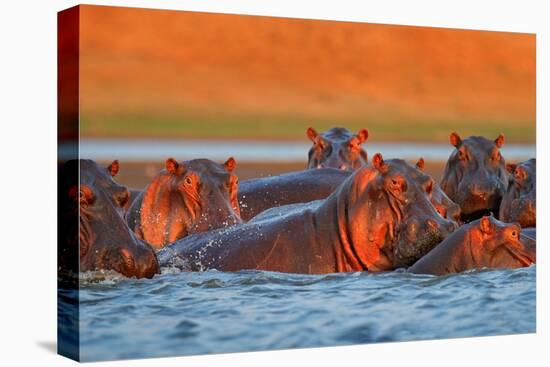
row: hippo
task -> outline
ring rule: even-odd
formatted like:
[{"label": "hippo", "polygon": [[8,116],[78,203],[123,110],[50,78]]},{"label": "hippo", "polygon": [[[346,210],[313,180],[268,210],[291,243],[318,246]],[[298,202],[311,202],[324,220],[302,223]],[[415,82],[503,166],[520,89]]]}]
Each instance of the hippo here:
[{"label": "hippo", "polygon": [[501,200],[508,187],[508,174],[505,167],[505,162],[499,151],[504,143],[504,137],[501,133],[495,140],[490,140],[480,136],[471,136],[463,140],[454,131],[450,136],[451,145],[455,147],[446,164],[444,173],[441,183],[441,187],[448,197],[460,206],[462,220],[466,222],[477,219],[486,214],[493,213],[498,216]]},{"label": "hippo", "polygon": [[507,169],[510,174],[510,178],[508,188],[502,200],[500,208],[499,219],[505,222],[517,222],[523,227],[536,227],[536,159],[533,158],[518,164],[506,164]]},{"label": "hippo", "polygon": [[307,169],[318,168],[334,168],[344,170],[353,171],[367,164],[368,159],[367,153],[361,146],[368,138],[368,129],[360,129],[358,133],[354,134],[347,129],[338,127],[319,134],[311,127],[307,129],[307,135],[314,145],[309,149]]},{"label": "hippo", "polygon": [[162,265],[179,267],[188,271],[215,269],[222,271],[237,271],[245,269],[254,269],[292,273],[318,274],[338,272],[365,271],[384,271],[410,265],[430,250],[457,227],[454,223],[441,217],[430,202],[425,188],[409,177],[408,171],[412,166],[401,160],[384,161],[380,153],[373,156],[372,166],[366,166],[354,172],[327,198],[299,209],[289,211],[287,215],[276,217],[270,216],[264,220],[256,220],[226,228],[186,237],[160,250],[157,254]]},{"label": "hippo", "polygon": [[408,269],[412,273],[440,275],[463,272],[469,270],[487,268],[516,268],[529,266],[536,262],[536,243],[532,238],[521,235],[521,227],[516,223],[504,223],[491,216],[483,216],[482,218],[464,225],[450,235],[442,242]]},{"label": "hippo", "polygon": [[201,232],[235,224],[241,222],[239,205],[237,197],[238,189],[238,177],[232,173],[236,166],[236,160],[231,156],[225,163],[221,164],[205,159],[197,159],[179,162],[172,158],[166,160],[166,168],[162,170],[132,204],[127,215],[127,222],[137,235],[156,250],[189,234]]},{"label": "hippo", "polygon": [[304,203],[327,198],[344,180],[350,176],[352,172],[340,170],[332,168],[321,168],[321,169],[292,172],[276,176],[265,177],[240,181],[238,195],[240,208],[241,220],[248,221],[260,213],[270,208],[291,204],[300,203]]},{"label": "hippo", "polygon": [[[79,271],[104,270],[113,270],[128,277],[145,278],[150,278],[159,272],[159,265],[155,253],[152,248],[136,237],[126,224],[123,217],[124,208],[128,201],[129,193],[127,188],[116,183],[112,178],[119,172],[119,162],[115,161],[105,169],[92,160],[82,159],[67,161],[61,170],[59,182],[61,198],[60,203],[61,218],[64,223],[75,223],[64,228],[62,236],[65,244],[60,254],[60,266],[62,267],[73,261],[70,257],[79,258]],[[77,180],[78,176],[71,176],[69,172],[78,172],[78,165],[80,170],[80,184]],[[79,217],[79,225],[74,219]]]}]

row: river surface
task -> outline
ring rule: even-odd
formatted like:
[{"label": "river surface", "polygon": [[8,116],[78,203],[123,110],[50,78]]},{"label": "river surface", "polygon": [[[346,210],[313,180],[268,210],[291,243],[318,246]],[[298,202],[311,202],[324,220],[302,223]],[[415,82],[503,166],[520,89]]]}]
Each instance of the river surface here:
[{"label": "river surface", "polygon": [[80,306],[80,334],[81,360],[88,361],[266,350],[444,338],[536,332],[535,283],[536,266],[514,270],[485,270],[439,277],[396,272],[379,274],[349,273],[322,275],[295,275],[260,271],[183,273],[172,269],[163,269],[163,273],[149,280],[125,279],[111,272],[84,273],[81,277]]},{"label": "river surface", "polygon": [[[102,161],[111,161],[116,158],[125,161],[163,161],[168,157],[176,157],[180,159],[206,158],[216,161],[220,160],[225,161],[229,156],[233,156],[240,162],[305,162],[312,143],[307,142],[236,140],[189,140],[181,139],[177,140],[159,139],[80,139],[80,157]],[[378,151],[388,158],[399,158],[416,161],[420,156],[429,161],[446,161],[454,148],[449,144],[395,143],[373,143],[367,142],[363,146],[371,156]],[[508,161],[520,161],[535,157],[536,149],[535,144],[505,144],[500,151]],[[61,144],[59,151],[61,157],[70,153],[69,146]]]}]

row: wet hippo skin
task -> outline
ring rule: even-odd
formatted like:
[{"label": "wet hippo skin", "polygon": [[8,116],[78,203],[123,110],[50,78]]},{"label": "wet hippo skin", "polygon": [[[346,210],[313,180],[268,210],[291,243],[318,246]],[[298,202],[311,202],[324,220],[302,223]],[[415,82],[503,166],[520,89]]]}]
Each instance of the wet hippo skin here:
[{"label": "wet hippo skin", "polygon": [[517,224],[504,223],[488,215],[461,227],[408,269],[411,273],[418,273],[440,275],[463,272],[467,270],[487,268],[515,268],[529,266],[536,262],[536,244],[534,239],[521,233],[521,227]]},{"label": "wet hippo skin", "polygon": [[456,228],[456,224],[441,217],[431,203],[426,185],[422,185],[410,175],[410,171],[418,169],[400,160],[384,161],[379,153],[373,157],[373,165],[356,171],[328,198],[311,207],[290,211],[287,216],[272,217],[206,233],[197,234],[184,238],[161,250],[158,254],[162,264],[178,266],[186,270],[196,271],[216,268],[221,271],[236,271],[244,269],[257,269],[284,272],[317,274],[324,273],[368,270],[373,271],[383,271],[410,265],[426,253]]},{"label": "wet hippo skin", "polygon": [[[74,248],[78,248],[78,252],[69,251],[68,256],[79,256],[80,262],[80,271],[99,270],[114,270],[128,277],[150,277],[159,272],[159,265],[153,249],[135,236],[125,223],[123,216],[124,210],[129,198],[129,193],[126,187],[116,183],[112,178],[119,172],[119,164],[116,160],[107,168],[99,166],[94,161],[82,159],[66,162],[67,170],[72,165],[79,165],[80,171],[80,182],[72,182],[65,180],[60,174],[60,184],[63,188],[64,197],[62,210],[65,216],[79,215],[80,225],[75,228],[67,228],[68,235]],[[65,262],[63,253],[60,257],[60,267]]]},{"label": "wet hippo skin", "polygon": [[506,164],[507,169],[510,174],[510,178],[508,188],[501,203],[499,217],[503,222],[517,222],[523,227],[536,227],[536,159],[530,159],[518,164]]},{"label": "wet hippo skin", "polygon": [[367,164],[368,158],[367,153],[361,146],[368,138],[368,129],[361,129],[356,135],[347,129],[336,127],[320,134],[311,127],[307,129],[307,135],[313,144],[308,153],[308,159],[307,168],[334,168],[344,170],[353,171]]},{"label": "wet hippo skin", "polygon": [[238,179],[233,173],[237,163],[232,157],[222,164],[205,159],[198,159],[180,162],[170,158],[166,162],[166,169],[162,170],[132,204],[127,215],[127,222],[137,235],[157,250],[168,244],[193,233],[198,233],[235,224],[241,222],[237,199]]},{"label": "wet hippo skin", "polygon": [[462,220],[466,222],[477,219],[484,215],[492,213],[498,216],[501,200],[507,189],[508,183],[508,174],[505,167],[505,160],[499,152],[504,143],[504,137],[501,133],[494,141],[480,136],[472,136],[462,140],[457,133],[451,133],[450,138],[451,145],[455,147],[447,162],[441,183],[441,187],[450,199],[459,205],[461,209]]}]

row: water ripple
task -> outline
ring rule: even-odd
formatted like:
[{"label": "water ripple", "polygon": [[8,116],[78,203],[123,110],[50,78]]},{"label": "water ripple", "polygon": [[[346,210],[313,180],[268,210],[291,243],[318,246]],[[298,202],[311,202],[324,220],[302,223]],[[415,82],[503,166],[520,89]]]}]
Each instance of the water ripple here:
[{"label": "water ripple", "polygon": [[[397,272],[379,274],[357,273],[332,274],[319,276],[275,273],[262,271],[183,273],[164,268],[161,274],[150,280],[127,279],[108,272],[88,273],[81,277],[82,288],[80,294],[81,357],[86,361],[222,352],[230,352],[412,340],[535,332],[536,266],[514,270],[485,270],[438,277]],[[62,292],[59,299],[71,300],[70,293]]]}]

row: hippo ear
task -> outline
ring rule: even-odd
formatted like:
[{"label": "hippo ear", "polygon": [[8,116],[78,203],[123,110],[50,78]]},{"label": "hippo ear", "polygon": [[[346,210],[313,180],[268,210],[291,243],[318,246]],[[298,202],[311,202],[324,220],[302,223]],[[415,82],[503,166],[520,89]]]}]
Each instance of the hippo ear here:
[{"label": "hippo ear", "polygon": [[488,234],[492,233],[493,229],[493,225],[489,216],[483,216],[480,221],[480,229],[483,233]]},{"label": "hippo ear", "polygon": [[318,135],[318,133],[311,127],[310,126],[307,130],[307,135],[310,140],[315,143],[316,139]]},{"label": "hippo ear", "polygon": [[416,164],[417,169],[421,170],[422,171],[423,171],[425,166],[425,162],[423,158],[421,157]]},{"label": "hippo ear", "polygon": [[119,170],[119,162],[118,160],[114,160],[107,168],[107,169],[112,177],[116,176],[118,174]]},{"label": "hippo ear", "polygon": [[360,129],[358,133],[357,132],[357,137],[359,140],[359,144],[361,144],[365,142],[368,138],[369,134],[367,129]]},{"label": "hippo ear", "polygon": [[180,167],[180,164],[173,158],[168,158],[166,161],[166,170],[171,174],[176,174],[178,171]]},{"label": "hippo ear", "polygon": [[452,132],[450,135],[450,144],[457,148],[462,144],[462,140],[459,135],[455,132]]},{"label": "hippo ear", "polygon": [[501,133],[495,140],[495,145],[499,148],[501,148],[504,144],[504,135]]},{"label": "hippo ear", "polygon": [[373,166],[379,171],[383,173],[387,170],[387,165],[384,161],[382,156],[381,153],[376,153],[373,157],[372,162]]},{"label": "hippo ear", "polygon": [[224,164],[224,166],[227,172],[232,173],[236,166],[236,160],[232,157],[230,157]]},{"label": "hippo ear", "polygon": [[517,166],[517,164],[510,163],[506,163],[506,169],[508,173],[512,174],[515,170]]}]

